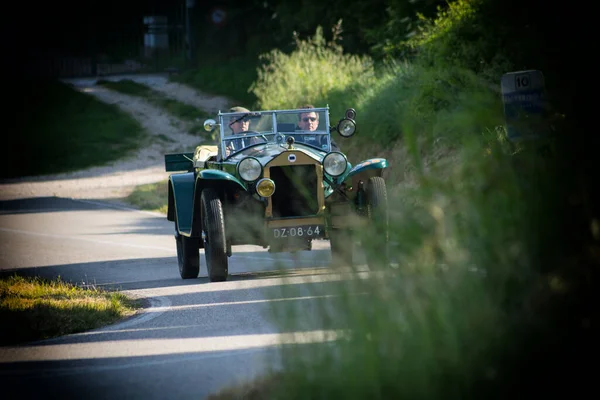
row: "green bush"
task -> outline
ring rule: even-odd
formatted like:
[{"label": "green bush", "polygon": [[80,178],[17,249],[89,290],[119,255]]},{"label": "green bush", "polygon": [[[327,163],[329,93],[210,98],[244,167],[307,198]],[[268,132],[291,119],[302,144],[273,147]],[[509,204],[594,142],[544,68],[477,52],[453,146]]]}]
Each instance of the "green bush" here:
[{"label": "green bush", "polygon": [[324,106],[326,102],[334,102],[339,96],[330,97],[333,92],[344,92],[374,82],[374,65],[370,57],[344,54],[342,47],[335,43],[335,38],[329,42],[324,39],[321,27],[318,27],[313,37],[303,40],[296,37],[296,49],[289,54],[285,54],[277,48],[261,56],[262,65],[259,69],[256,81],[251,85],[250,90],[257,97],[257,107],[264,109],[276,109],[293,108],[305,103],[311,103],[317,106]]}]

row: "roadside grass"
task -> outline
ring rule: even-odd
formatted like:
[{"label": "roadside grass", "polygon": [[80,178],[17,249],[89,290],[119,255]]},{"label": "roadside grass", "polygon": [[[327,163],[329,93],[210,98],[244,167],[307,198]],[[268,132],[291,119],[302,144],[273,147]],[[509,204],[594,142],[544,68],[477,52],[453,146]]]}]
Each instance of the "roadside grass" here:
[{"label": "roadside grass", "polygon": [[144,210],[158,212],[166,215],[168,206],[167,204],[168,200],[168,181],[166,180],[160,182],[142,185],[137,186],[124,200],[127,203],[139,209]]},{"label": "roadside grass", "polygon": [[142,97],[158,107],[162,108],[168,113],[178,118],[187,123],[186,130],[191,134],[195,134],[204,133],[203,124],[204,120],[211,115],[200,109],[195,107],[170,98],[159,92],[143,84],[127,79],[116,81],[101,80],[97,80],[97,84],[118,92],[133,96]]},{"label": "roadside grass", "polygon": [[267,376],[262,376],[252,381],[243,383],[235,386],[225,388],[218,392],[209,395],[205,400],[258,400],[271,399],[271,396],[282,389],[281,379],[283,375],[280,373],[274,373]]},{"label": "roadside grass", "polygon": [[16,122],[9,131],[11,139],[11,151],[5,151],[0,172],[0,178],[12,178],[69,172],[94,166],[104,165],[122,158],[130,154],[141,146],[146,137],[146,133],[137,121],[119,109],[117,105],[109,105],[58,81],[29,79],[19,82],[18,88],[11,97],[11,105],[14,109],[10,116]]},{"label": "roadside grass", "polygon": [[256,100],[256,95],[249,90],[251,84],[257,79],[257,65],[260,60],[241,58],[231,58],[224,61],[201,61],[201,65],[194,69],[185,71],[180,74],[170,76],[171,81],[182,83],[207,93],[225,96],[231,99],[235,104],[231,105],[240,105],[250,108],[254,107]]},{"label": "roadside grass", "polygon": [[0,345],[12,345],[86,331],[92,329],[114,323],[126,317],[132,316],[141,305],[136,301],[128,298],[120,292],[107,292],[97,288],[83,288],[63,281],[59,278],[54,280],[48,280],[37,277],[23,277],[15,275],[0,279],[0,321],[3,327],[0,331]]}]

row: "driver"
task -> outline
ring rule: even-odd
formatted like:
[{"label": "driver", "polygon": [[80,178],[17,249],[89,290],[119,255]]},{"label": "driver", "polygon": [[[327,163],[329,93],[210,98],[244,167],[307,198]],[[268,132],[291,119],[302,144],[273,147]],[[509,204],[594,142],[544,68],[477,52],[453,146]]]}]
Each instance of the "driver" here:
[{"label": "driver", "polygon": [[[298,124],[298,130],[315,131],[319,124],[319,113],[312,111],[306,112],[299,113],[298,118],[299,119]],[[309,104],[299,108],[303,108],[310,109],[315,107]]]},{"label": "driver", "polygon": [[[247,138],[239,137],[237,138],[232,138],[226,142],[226,155],[228,156],[231,152],[240,150],[253,144],[261,143],[265,141],[258,137],[251,137]],[[229,126],[232,132],[231,134],[245,136],[245,132],[249,131],[250,120],[244,116],[232,116],[230,119]],[[229,109],[229,112],[237,112],[235,113],[243,112],[250,113],[249,109],[243,107],[237,106]]]},{"label": "driver", "polygon": [[[319,125],[319,113],[314,111],[308,111],[315,108],[312,104],[305,104],[299,107],[299,108],[308,110],[306,112],[302,112],[298,114],[298,121],[297,130],[310,131],[316,131]],[[303,135],[303,141],[309,144],[315,144],[318,139],[316,135]],[[340,151],[339,147],[331,137],[331,149],[334,151]],[[320,137],[322,144],[324,144],[324,137]]]}]

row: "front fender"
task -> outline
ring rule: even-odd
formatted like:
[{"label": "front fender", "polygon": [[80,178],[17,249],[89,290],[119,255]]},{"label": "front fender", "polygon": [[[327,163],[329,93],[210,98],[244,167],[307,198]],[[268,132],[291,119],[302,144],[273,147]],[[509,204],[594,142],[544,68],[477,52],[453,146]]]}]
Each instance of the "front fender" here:
[{"label": "front fender", "polygon": [[[201,197],[202,191],[207,188],[214,188],[224,204],[231,200],[236,192],[243,191],[247,191],[246,187],[243,183],[230,173],[219,170],[209,169],[207,170],[200,170],[197,175],[195,183],[194,199],[193,200],[194,208],[200,211]],[[201,236],[201,229],[202,223],[199,212],[197,216],[191,215],[191,227],[190,236]]]},{"label": "front fender", "polygon": [[200,199],[200,195],[203,189],[209,187],[216,188],[223,200],[226,200],[228,194],[241,189],[246,190],[245,186],[236,178],[229,173],[217,170],[200,170],[195,178],[193,172],[177,174],[172,174],[169,178],[169,194],[167,216],[168,221],[176,221],[177,226],[179,233],[185,236],[196,236],[200,235],[200,228],[201,224],[199,215],[194,215],[196,209],[199,209]]},{"label": "front fender", "polygon": [[168,183],[168,202],[167,219],[170,221],[175,221],[179,232],[187,235],[191,232],[193,212],[194,190],[195,177],[192,171],[187,173],[175,174],[170,175]]},{"label": "front fender", "polygon": [[388,167],[388,161],[383,158],[374,158],[365,160],[357,164],[344,174],[337,179],[338,184],[345,182],[349,184],[354,181],[362,180],[366,180],[371,177],[376,176],[382,176],[384,169]]},{"label": "front fender", "polygon": [[201,180],[211,181],[218,180],[226,182],[231,182],[235,183],[242,188],[246,187],[235,177],[231,174],[227,172],[213,169],[206,169],[199,171],[197,179],[200,181]]},{"label": "front fender", "polygon": [[[201,170],[198,174],[196,181],[196,188],[198,195],[205,187],[214,187],[219,193],[222,196],[228,193],[232,193],[239,190],[247,190],[247,187],[233,175],[227,172],[218,170]],[[223,196],[222,200],[224,200]]]}]

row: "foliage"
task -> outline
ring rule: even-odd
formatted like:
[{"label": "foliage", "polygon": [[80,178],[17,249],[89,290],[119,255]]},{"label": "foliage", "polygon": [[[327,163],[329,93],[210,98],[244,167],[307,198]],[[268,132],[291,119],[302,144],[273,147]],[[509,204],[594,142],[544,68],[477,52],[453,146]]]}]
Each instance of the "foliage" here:
[{"label": "foliage", "polygon": [[370,45],[370,51],[375,58],[392,60],[408,57],[412,52],[404,45],[406,41],[413,37],[420,30],[423,23],[427,23],[439,11],[440,7],[448,5],[447,1],[431,0],[415,0],[411,1],[401,0],[388,0],[386,4],[384,17],[378,19],[377,23],[365,31],[365,39]]},{"label": "foliage", "polygon": [[416,35],[399,44],[400,48],[418,52],[417,62],[442,68],[448,67],[461,67],[472,71],[493,82],[498,82],[501,74],[513,68],[513,63],[505,52],[505,47],[502,42],[506,38],[490,27],[482,17],[482,8],[487,2],[483,0],[459,0],[448,3],[447,9],[439,7],[437,16],[432,19],[427,19],[420,15],[421,24]]},{"label": "foliage", "polygon": [[251,85],[250,90],[257,96],[257,108],[272,109],[293,108],[306,103],[319,104],[323,103],[333,91],[347,91],[357,87],[359,81],[363,85],[373,81],[374,73],[373,61],[367,57],[345,54],[342,48],[336,41],[336,37],[331,41],[327,42],[323,36],[322,28],[318,27],[313,37],[303,40],[296,36],[296,49],[289,55],[276,48],[260,58],[265,62],[258,71],[257,80]]},{"label": "foliage", "polygon": [[[379,57],[386,54],[383,43],[387,45],[402,40],[415,29],[418,12],[429,17],[434,14],[437,6],[446,2],[438,0],[382,0],[350,2],[341,0],[333,0],[326,2],[311,0],[302,0],[294,2],[267,2],[260,0],[232,0],[220,6],[227,12],[227,18],[221,25],[208,24],[210,8],[197,10],[198,42],[202,53],[209,53],[213,57],[224,57],[221,61],[241,56],[253,59],[258,55],[276,47],[286,53],[292,51],[295,44],[292,39],[295,34],[302,38],[312,35],[317,26],[333,26],[343,20],[343,34],[339,38],[345,52],[353,54],[371,54]],[[333,37],[327,33],[328,41]]]}]

